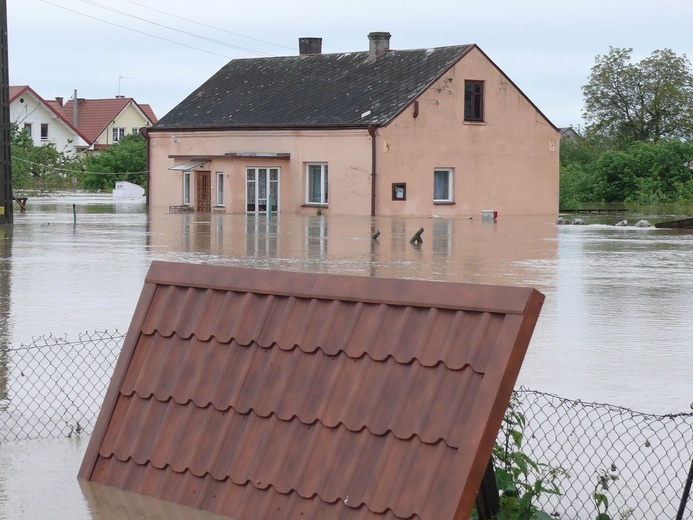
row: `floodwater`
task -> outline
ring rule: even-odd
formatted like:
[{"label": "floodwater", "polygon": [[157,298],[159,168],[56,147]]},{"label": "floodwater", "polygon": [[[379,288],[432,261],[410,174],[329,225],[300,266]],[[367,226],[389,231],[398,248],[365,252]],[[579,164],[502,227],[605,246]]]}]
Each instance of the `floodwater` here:
[{"label": "floodwater", "polygon": [[[547,297],[517,384],[571,399],[612,404],[655,414],[688,412],[693,401],[693,328],[690,317],[693,306],[693,232],[613,226],[619,216],[583,217],[588,226],[557,226],[551,217],[499,217],[496,222],[481,219],[395,218],[277,215],[272,216],[168,214],[165,207],[148,213],[141,202],[113,202],[110,196],[76,195],[29,200],[27,213],[16,213],[13,226],[0,226],[0,343],[16,346],[48,334],[76,339],[81,333],[106,330],[126,332],[151,260],[162,260],[353,275],[436,280],[535,287]],[[205,520],[215,517],[106,488],[77,482],[76,476],[88,439],[84,438],[0,443],[0,519],[31,518],[199,518]],[[423,226],[423,244],[411,245],[410,238]],[[370,238],[375,231],[381,231],[376,241]]]}]

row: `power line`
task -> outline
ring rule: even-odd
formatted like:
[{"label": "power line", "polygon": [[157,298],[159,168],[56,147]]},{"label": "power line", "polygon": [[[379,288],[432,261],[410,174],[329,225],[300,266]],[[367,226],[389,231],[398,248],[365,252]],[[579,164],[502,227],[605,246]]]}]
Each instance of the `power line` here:
[{"label": "power line", "polygon": [[92,19],[111,25],[137,33],[164,41],[195,50],[227,59],[232,59],[232,57],[185,44],[177,41],[168,39],[121,25],[98,18],[54,3],[47,0],[41,0],[42,2],[80,15]]},{"label": "power line", "polygon": [[53,165],[49,165],[44,163],[40,163],[21,158],[13,155],[12,159],[34,166],[43,168],[61,173],[85,174],[104,175],[135,175],[148,173],[148,171],[124,172],[96,172],[85,170],[78,170],[67,168],[57,167]]},{"label": "power line", "polygon": [[222,32],[270,45],[294,51],[298,50],[294,47],[290,47],[245,35],[207,24],[187,18],[172,14],[172,13],[161,10],[130,0],[125,0],[129,3],[175,18],[191,23],[216,30]]},{"label": "power line", "polygon": [[[194,37],[217,44],[224,45],[234,48],[266,57],[274,57],[274,56],[254,50],[232,45],[222,41],[204,37],[198,35],[144,19],[90,0],[78,0],[84,3],[143,21],[153,25]],[[232,57],[220,54],[141,31],[111,22],[71,9],[67,8],[46,0],[40,1],[86,17],[121,28],[195,50],[222,57],[232,60]],[[211,28],[272,45],[279,45],[211,26],[156,9],[148,7],[131,0],[125,0],[131,3],[170,16]],[[351,71],[349,77],[358,77],[376,83],[369,87],[375,91],[386,91],[392,88],[393,82],[383,85],[378,85],[380,78],[373,74],[355,73]],[[336,82],[346,86],[361,87],[343,78],[338,80],[328,79],[320,75],[313,76],[316,81],[331,83]],[[316,68],[325,72],[338,72],[329,67],[321,66]],[[288,71],[284,73],[291,75],[298,75],[303,73]]]},{"label": "power line", "polygon": [[172,27],[143,18],[127,12],[123,11],[89,0],[80,0],[81,2],[124,16],[148,23],[157,27],[169,30],[195,38],[212,43],[259,55],[269,55],[264,53],[247,48],[238,46],[222,41]]}]

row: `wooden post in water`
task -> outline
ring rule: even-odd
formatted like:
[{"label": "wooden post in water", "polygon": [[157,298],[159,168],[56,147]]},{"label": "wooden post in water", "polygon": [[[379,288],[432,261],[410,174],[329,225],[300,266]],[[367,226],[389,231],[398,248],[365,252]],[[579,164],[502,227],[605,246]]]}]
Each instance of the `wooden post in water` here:
[{"label": "wooden post in water", "polygon": [[73,203],[73,223],[75,226],[77,222],[76,215],[76,205],[77,204]]},{"label": "wooden post in water", "polygon": [[423,241],[422,237],[421,239],[421,235],[424,231],[423,227],[418,230],[410,240],[410,243],[415,244],[421,244]]},{"label": "wooden post in water", "polygon": [[6,0],[0,0],[0,120],[0,224],[13,224],[13,204],[11,158],[11,130],[9,110],[9,79],[8,56],[7,13],[7,5]]}]

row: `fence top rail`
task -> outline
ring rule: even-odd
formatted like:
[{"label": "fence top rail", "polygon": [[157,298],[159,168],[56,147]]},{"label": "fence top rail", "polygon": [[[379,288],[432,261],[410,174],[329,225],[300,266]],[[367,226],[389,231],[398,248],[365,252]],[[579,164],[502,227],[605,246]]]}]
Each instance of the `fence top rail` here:
[{"label": "fence top rail", "polygon": [[568,407],[574,407],[579,406],[583,408],[600,409],[604,409],[621,415],[626,414],[643,418],[664,420],[662,419],[676,419],[678,418],[693,419],[693,412],[687,412],[663,414],[656,414],[637,411],[632,409],[611,404],[594,402],[585,402],[585,401],[566,398],[553,394],[535,390],[521,386],[515,389],[515,393],[519,395],[532,395],[544,397],[548,400],[555,400],[560,402],[560,405],[555,405],[554,408],[559,406]]}]

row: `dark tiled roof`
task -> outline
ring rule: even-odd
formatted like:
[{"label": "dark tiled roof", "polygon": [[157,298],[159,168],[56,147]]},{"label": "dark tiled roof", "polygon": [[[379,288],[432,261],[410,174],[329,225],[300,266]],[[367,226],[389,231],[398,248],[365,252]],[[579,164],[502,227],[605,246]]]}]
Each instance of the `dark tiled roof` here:
[{"label": "dark tiled roof", "polygon": [[468,518],[544,298],[534,289],[310,274],[153,262],[80,473],[81,478],[242,519],[441,519]]},{"label": "dark tiled roof", "polygon": [[472,44],[428,49],[404,50],[390,50],[374,59],[366,52],[232,60],[224,67],[161,119],[154,129],[260,127],[365,126],[369,124],[385,124],[472,48]]}]

